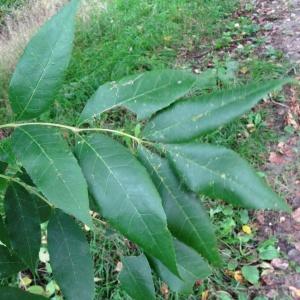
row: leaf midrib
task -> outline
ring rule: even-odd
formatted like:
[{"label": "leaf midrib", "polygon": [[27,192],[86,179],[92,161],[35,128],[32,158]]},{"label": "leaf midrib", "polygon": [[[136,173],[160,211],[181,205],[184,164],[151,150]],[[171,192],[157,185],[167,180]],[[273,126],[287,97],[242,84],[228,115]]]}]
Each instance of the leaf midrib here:
[{"label": "leaf midrib", "polygon": [[98,159],[100,159],[109,172],[113,177],[124,192],[126,196],[134,210],[137,214],[147,230],[152,240],[155,244],[163,258],[164,256],[164,255],[159,246],[159,245],[156,240],[153,236],[150,229],[141,216],[140,212],[137,209],[130,200],[130,198],[126,190],[122,184],[115,176],[113,172],[110,167],[106,164],[105,160],[101,157],[94,147],[85,139],[81,136],[82,139],[86,144],[95,154]]},{"label": "leaf midrib", "polygon": [[[21,217],[22,220],[23,230],[24,228],[27,233],[26,235],[25,233],[25,237],[26,243],[30,253],[32,253],[32,249],[31,244],[28,237],[30,236],[30,231],[28,234],[28,228],[27,230],[26,222],[24,222],[24,218],[23,213]],[[23,209],[21,204],[21,200],[19,196],[18,191],[16,190],[14,185],[11,185],[11,186],[13,190],[18,203],[19,208],[22,213],[23,211]],[[32,259],[32,255],[30,255],[31,267],[35,265],[35,263]]]},{"label": "leaf midrib", "polygon": [[54,44],[51,48],[51,53],[49,56],[46,64],[44,68],[43,66],[43,70],[36,85],[36,86],[32,92],[32,93],[27,103],[20,114],[18,118],[20,119],[23,115],[31,103],[42,80],[45,75],[46,70],[47,70],[50,63],[52,61],[54,52],[57,45],[57,44],[61,38],[61,36],[65,33],[66,29],[66,26],[64,22],[62,25],[63,29],[60,33]]},{"label": "leaf midrib", "polygon": [[[197,121],[206,117],[209,115],[211,115],[212,112],[216,112],[219,110],[220,110],[229,105],[236,103],[236,102],[245,100],[246,97],[250,95],[249,93],[248,95],[240,96],[241,97],[236,97],[236,100],[229,102],[224,103],[222,106],[222,104],[219,106],[203,112],[201,117],[197,119]],[[150,135],[150,137],[157,134],[158,133],[164,132],[170,129],[178,126],[182,124],[183,123],[191,121],[194,117],[198,116],[200,114],[196,113],[198,114],[194,114],[191,116],[187,116],[187,117],[182,119],[179,121],[175,122],[168,126],[162,129],[152,131],[152,132]],[[195,102],[197,102],[196,99]]]},{"label": "leaf midrib", "polygon": [[[181,157],[186,160],[187,160],[193,164],[198,166],[203,169],[209,172],[224,181],[229,181],[236,186],[241,186],[246,189],[250,191],[248,192],[252,192],[252,190],[248,187],[244,185],[241,183],[237,182],[230,176],[229,176],[225,173],[224,173],[226,176],[225,180],[222,176],[222,174],[215,171],[201,164],[200,164],[188,157],[183,155],[182,153],[174,151],[174,150],[170,152],[174,152],[176,156],[177,155]],[[220,158],[221,157],[216,157],[216,159]]]},{"label": "leaf midrib", "polygon": [[54,160],[52,159],[51,158],[44,149],[34,137],[28,132],[22,128],[20,126],[19,130],[23,131],[38,147],[44,155],[49,162],[49,165],[52,166],[57,176],[63,184],[64,188],[65,187],[72,199],[76,204],[79,210],[81,209],[81,205],[80,204],[77,200],[75,196],[75,199],[74,196],[72,192],[68,186],[65,182],[65,181],[62,177],[59,171],[56,167]]},{"label": "leaf midrib", "polygon": [[[133,97],[127,99],[123,101],[117,103],[94,115],[96,117],[97,117],[103,113],[110,110],[115,108],[116,107],[124,105],[126,106],[127,103],[135,100],[146,95],[154,92],[159,91],[171,85],[171,78],[168,83],[159,87],[159,88],[156,87],[152,89]],[[90,119],[90,117],[82,121],[81,123],[84,123]],[[195,82],[190,86],[192,87],[195,83]],[[143,76],[145,75],[143,74],[142,74]],[[97,99],[99,99],[98,97]],[[96,102],[96,99],[95,100]]]}]

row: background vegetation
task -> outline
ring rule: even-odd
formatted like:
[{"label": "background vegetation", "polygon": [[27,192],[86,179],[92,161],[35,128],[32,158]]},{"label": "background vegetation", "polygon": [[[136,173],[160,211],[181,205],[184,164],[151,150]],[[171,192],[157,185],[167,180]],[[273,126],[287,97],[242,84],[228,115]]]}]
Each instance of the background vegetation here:
[{"label": "background vegetation", "polygon": [[[200,72],[208,68],[217,68],[219,82],[213,89],[252,80],[259,81],[263,79],[279,77],[287,72],[290,66],[282,60],[282,54],[271,47],[258,56],[257,50],[264,42],[257,34],[262,29],[247,16],[247,12],[251,12],[251,4],[244,9],[246,16],[240,16],[235,13],[240,4],[238,0],[199,0],[195,1],[183,0],[162,1],[158,0],[115,0],[80,15],[78,21],[74,53],[65,80],[63,88],[59,92],[50,116],[53,121],[74,124],[84,104],[101,83],[119,79],[123,76],[141,71],[165,68],[185,68]],[[263,262],[266,258],[265,253],[267,249],[272,257],[279,257],[276,238],[258,243],[255,234],[255,228],[251,228],[251,218],[245,210],[237,210],[228,205],[217,205],[213,202],[203,199],[210,210],[211,218],[216,225],[218,236],[225,241],[222,247],[222,253],[227,263],[225,270],[217,271],[207,281],[196,284],[194,296],[190,299],[205,299],[208,290],[211,296],[221,299],[231,299],[230,294],[246,300],[249,281],[240,279],[248,276],[239,271],[254,261]],[[95,279],[97,283],[97,299],[127,299],[125,294],[120,290],[117,277],[120,270],[120,256],[139,252],[130,241],[121,237],[103,222],[98,224],[97,232],[92,233],[87,231],[96,268]],[[262,106],[259,110],[254,111],[218,132],[213,133],[205,140],[230,146],[258,167],[267,158],[266,144],[279,140],[275,132],[266,126],[265,119],[269,111]],[[2,124],[11,117],[6,114],[6,92],[11,70],[0,65],[2,93],[0,93],[0,117]],[[5,18],[9,13],[13,16],[16,9],[21,9],[26,0],[0,0],[0,33],[5,27]],[[108,126],[113,124],[134,133],[138,129],[134,120],[130,118],[126,119],[117,112],[112,118],[103,120]],[[157,289],[161,291],[159,299],[186,299],[174,294],[170,294],[164,284],[157,281]],[[41,285],[41,281],[36,279],[27,284],[24,279],[14,278],[12,282],[33,290],[32,286]],[[56,286],[46,271],[42,283],[49,289]],[[282,95],[273,95],[275,100],[282,101]],[[47,270],[46,259],[41,267]],[[53,299],[60,299],[58,291]],[[258,284],[258,280],[254,279],[253,284]]]}]

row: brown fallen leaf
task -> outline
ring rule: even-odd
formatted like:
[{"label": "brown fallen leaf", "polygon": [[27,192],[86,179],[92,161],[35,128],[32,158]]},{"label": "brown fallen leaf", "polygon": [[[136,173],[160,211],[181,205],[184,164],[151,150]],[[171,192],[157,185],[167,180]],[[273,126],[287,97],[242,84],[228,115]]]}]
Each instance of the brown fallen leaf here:
[{"label": "brown fallen leaf", "polygon": [[289,266],[289,265],[288,261],[284,260],[280,258],[276,258],[271,261],[271,264],[274,268],[282,270],[286,270]]},{"label": "brown fallen leaf", "polygon": [[296,242],[295,244],[294,242],[294,246],[299,252],[300,250],[300,242]]},{"label": "brown fallen leaf", "polygon": [[114,271],[120,273],[122,271],[123,267],[123,263],[120,261],[119,260]]},{"label": "brown fallen leaf", "polygon": [[269,159],[270,162],[278,165],[283,164],[285,160],[283,156],[282,155],[275,152],[270,152]]},{"label": "brown fallen leaf", "polygon": [[295,288],[297,287],[289,286],[289,288],[291,292],[293,299],[298,300],[300,299],[300,289]]},{"label": "brown fallen leaf", "polygon": [[300,207],[298,208],[292,213],[292,217],[294,220],[295,221],[299,223],[300,223]]},{"label": "brown fallen leaf", "polygon": [[235,271],[233,276],[236,281],[242,283],[244,282],[244,279],[241,271]]},{"label": "brown fallen leaf", "polygon": [[201,299],[202,300],[207,300],[209,296],[209,290],[205,290],[207,291],[202,292]]},{"label": "brown fallen leaf", "polygon": [[167,284],[166,283],[162,283],[161,288],[160,286],[160,291],[164,298],[164,299],[168,300],[166,299],[169,299],[169,289]]}]

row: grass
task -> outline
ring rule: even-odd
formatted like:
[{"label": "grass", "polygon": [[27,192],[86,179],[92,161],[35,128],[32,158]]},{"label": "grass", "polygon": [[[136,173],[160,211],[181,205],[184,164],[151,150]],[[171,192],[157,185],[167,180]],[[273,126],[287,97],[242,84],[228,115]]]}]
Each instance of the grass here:
[{"label": "grass", "polygon": [[[50,113],[50,118],[56,122],[74,124],[84,104],[100,84],[113,80],[117,80],[127,75],[146,70],[179,67],[191,68],[196,63],[189,60],[190,54],[212,50],[204,61],[211,61],[218,70],[222,86],[228,86],[251,80],[257,81],[280,76],[285,72],[287,66],[273,61],[268,52],[263,60],[253,55],[261,42],[254,39],[251,47],[244,47],[238,54],[238,58],[227,55],[219,55],[218,51],[226,52],[236,41],[242,39],[245,31],[247,38],[252,38],[259,29],[247,18],[232,19],[231,14],[237,6],[237,0],[209,1],[172,0],[168,1],[152,0],[116,0],[107,6],[106,10],[92,10],[87,18],[79,18],[77,28],[74,52],[63,87],[59,92],[54,106]],[[135,246],[120,236],[109,227],[103,224],[98,226],[96,231],[88,233],[95,264],[95,276],[97,280],[97,299],[128,299],[119,286],[116,268],[122,256],[137,253]],[[244,210],[237,210],[225,204],[203,199],[209,211],[218,233],[218,237],[223,239],[222,252],[226,262],[226,268],[231,272],[238,271],[242,265],[251,263],[259,254],[253,246],[255,231],[249,236],[242,231],[242,226],[252,221]],[[207,136],[204,141],[224,145],[234,149],[258,167],[266,158],[266,143],[278,140],[278,136],[263,123],[267,112],[264,108],[252,112],[238,121],[234,122],[222,129]],[[205,290],[209,290],[212,297],[219,299],[229,299],[225,292],[229,292],[237,297],[242,293],[248,293],[245,285],[241,285],[234,279],[232,273],[217,272],[194,290],[195,294],[188,299],[199,299]],[[114,122],[115,126],[122,126],[134,133],[135,125],[131,118],[126,118],[116,125],[116,120],[120,116],[117,112],[115,117],[104,122]],[[1,7],[10,7],[20,4],[20,0],[1,2]],[[168,299],[180,300],[187,299],[171,292]],[[10,77],[9,71],[4,77],[6,88]],[[6,111],[2,109],[1,120],[6,120]],[[205,69],[206,65],[200,62],[196,68]],[[156,281],[157,291],[161,286],[161,282]],[[238,30],[234,24],[241,24]],[[158,299],[164,299],[160,292]],[[49,115],[41,117],[49,119]],[[56,300],[61,299],[57,295]]]},{"label": "grass", "polygon": [[[107,11],[92,14],[87,22],[79,21],[73,56],[66,78],[65,84],[58,97],[57,106],[52,115],[59,118],[62,112],[66,112],[70,123],[75,119],[74,110],[79,113],[83,105],[99,85],[105,82],[119,79],[127,75],[146,70],[159,69],[169,67],[174,67],[180,49],[189,47],[194,50],[212,44],[213,36],[220,34],[223,22],[229,15],[234,7],[236,0],[215,1],[199,1],[195,2],[186,0],[180,1],[166,1],[133,0],[121,1],[117,0],[108,6]],[[71,110],[73,115],[67,113]]]}]

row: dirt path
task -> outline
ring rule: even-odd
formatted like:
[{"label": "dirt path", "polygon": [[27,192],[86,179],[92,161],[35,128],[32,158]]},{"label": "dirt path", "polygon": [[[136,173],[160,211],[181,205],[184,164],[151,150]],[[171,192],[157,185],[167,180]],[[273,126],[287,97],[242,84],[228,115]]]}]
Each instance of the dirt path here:
[{"label": "dirt path", "polygon": [[300,64],[300,0],[276,0],[272,1],[260,0],[256,0],[256,10],[259,22],[264,23],[266,27],[270,26],[270,31],[266,33],[267,41],[275,47],[275,48],[283,50],[287,58],[295,63]]},{"label": "dirt path", "polygon": [[[271,110],[269,122],[270,127],[277,128],[281,141],[275,145],[270,145],[270,151],[269,162],[263,167],[269,179],[281,194],[287,196],[287,200],[293,209],[293,215],[273,212],[257,213],[256,218],[258,229],[258,238],[262,240],[274,235],[278,240],[278,245],[282,254],[282,258],[272,260],[268,266],[264,266],[262,279],[263,283],[260,289],[269,299],[300,299],[300,133],[300,114],[299,89],[291,87],[285,89],[286,103],[270,103]],[[259,0],[256,3],[256,18],[258,23],[269,30],[263,33],[268,44],[283,51],[285,57],[293,63],[295,75],[299,69],[300,59],[300,0],[294,0],[290,1],[282,0],[269,1]],[[286,132],[285,128],[291,128],[290,134]]]}]

